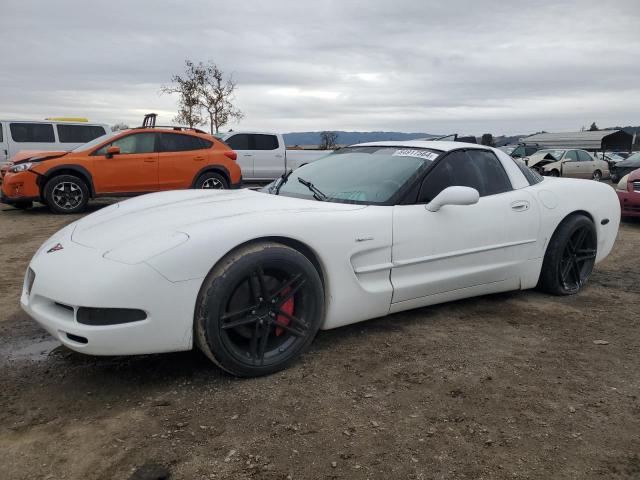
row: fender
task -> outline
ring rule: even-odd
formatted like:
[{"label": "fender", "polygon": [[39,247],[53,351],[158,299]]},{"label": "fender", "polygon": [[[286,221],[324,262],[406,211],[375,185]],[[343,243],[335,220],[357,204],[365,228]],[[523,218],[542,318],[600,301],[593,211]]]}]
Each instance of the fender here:
[{"label": "fender", "polygon": [[91,197],[95,197],[96,194],[93,179],[91,173],[83,166],[74,164],[62,165],[58,165],[41,174],[37,172],[33,172],[38,174],[37,183],[41,191],[43,190],[47,180],[49,179],[57,173],[64,170],[69,171],[73,171],[78,173],[88,180],[88,188],[89,188]]},{"label": "fender", "polygon": [[204,173],[211,171],[221,173],[225,176],[231,188],[232,185],[230,173],[227,168],[222,165],[216,164],[209,164],[198,171],[194,177],[191,184],[190,188],[195,188],[195,185],[199,177]]}]

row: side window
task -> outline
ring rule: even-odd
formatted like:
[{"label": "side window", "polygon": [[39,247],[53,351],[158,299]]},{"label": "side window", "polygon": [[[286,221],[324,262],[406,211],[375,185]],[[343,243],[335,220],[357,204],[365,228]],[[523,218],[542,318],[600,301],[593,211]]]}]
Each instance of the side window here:
[{"label": "side window", "polygon": [[274,150],[278,149],[278,141],[277,136],[273,135],[257,134],[253,135],[255,143],[255,150]]},{"label": "side window", "polygon": [[231,148],[235,150],[250,150],[250,139],[248,134],[238,134],[234,135],[226,140],[227,145]]},{"label": "side window", "polygon": [[206,148],[199,138],[191,135],[168,133],[160,133],[160,152],[167,152],[190,151]]},{"label": "side window", "polygon": [[52,124],[36,123],[10,123],[11,138],[16,142],[33,143],[55,143],[54,133]]},{"label": "side window", "polygon": [[121,154],[133,154],[152,153],[155,149],[155,141],[156,133],[146,133],[136,133],[122,137],[104,146],[95,152],[95,155],[105,155],[109,146],[119,146]]},{"label": "side window", "polygon": [[60,143],[79,143],[81,144],[86,143],[105,134],[106,133],[103,127],[92,125],[65,125],[59,124],[56,126]]},{"label": "side window", "polygon": [[510,181],[501,163],[493,153],[481,150],[459,151],[450,153],[439,162],[428,174],[422,186],[419,197],[419,203],[427,203],[434,199],[441,191],[450,186],[467,186],[478,190],[481,197],[501,193],[512,190]]},{"label": "side window", "polygon": [[576,153],[578,153],[578,157],[579,161],[588,162],[592,161],[593,159],[586,151],[580,150]]},{"label": "side window", "polygon": [[0,142],[3,142],[3,127],[1,123],[0,126]]},{"label": "side window", "polygon": [[564,158],[568,161],[578,161],[578,158],[577,153],[575,150],[571,150],[567,152]]}]

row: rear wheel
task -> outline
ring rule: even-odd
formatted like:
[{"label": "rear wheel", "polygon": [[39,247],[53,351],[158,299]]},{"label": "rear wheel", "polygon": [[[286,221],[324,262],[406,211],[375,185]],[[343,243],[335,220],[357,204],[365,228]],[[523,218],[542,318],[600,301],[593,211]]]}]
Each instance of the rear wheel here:
[{"label": "rear wheel", "polygon": [[44,197],[47,204],[54,213],[65,214],[77,213],[83,211],[89,199],[89,191],[85,182],[81,179],[72,175],[59,175],[50,179],[46,184],[44,190]]},{"label": "rear wheel", "polygon": [[223,369],[237,376],[251,377],[273,373],[287,367],[310,345],[318,330],[324,316],[324,290],[318,273],[312,263],[298,251],[284,245],[275,243],[262,243],[245,247],[233,252],[221,261],[207,276],[201,288],[196,306],[194,332],[197,345],[207,356]]},{"label": "rear wheel", "polygon": [[554,233],[545,253],[541,274],[538,286],[546,292],[558,295],[569,295],[577,293],[587,281],[593,269],[597,252],[597,236],[593,222],[583,215],[573,215],[563,221]]},{"label": "rear wheel", "polygon": [[229,187],[227,180],[224,176],[216,172],[207,172],[199,176],[195,184],[195,188],[200,189],[228,189]]},{"label": "rear wheel", "polygon": [[599,182],[600,181],[602,177],[602,172],[599,170],[595,170],[592,175],[592,179]]}]

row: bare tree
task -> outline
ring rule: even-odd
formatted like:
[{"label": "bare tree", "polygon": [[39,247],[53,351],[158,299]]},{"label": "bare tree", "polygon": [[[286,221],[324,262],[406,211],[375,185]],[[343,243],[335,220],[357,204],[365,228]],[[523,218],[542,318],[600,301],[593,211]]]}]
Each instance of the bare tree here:
[{"label": "bare tree", "polygon": [[200,89],[203,81],[201,69],[190,60],[186,60],[184,75],[175,75],[171,77],[172,84],[168,86],[161,86],[161,93],[172,94],[176,93],[179,95],[178,106],[178,114],[174,119],[177,123],[184,124],[192,128],[203,123],[203,119],[201,115],[201,104],[199,100]]},{"label": "bare tree", "polygon": [[336,148],[337,144],[338,133],[330,131],[324,131],[320,133],[321,141],[319,148],[321,150],[331,150]]},{"label": "bare tree", "polygon": [[125,130],[131,128],[126,123],[122,122],[119,122],[112,125],[111,129],[113,132]]},{"label": "bare tree", "polygon": [[198,92],[198,98],[199,104],[206,112],[209,118],[210,130],[211,134],[219,132],[219,129],[228,124],[230,120],[234,120],[238,121],[243,118],[243,114],[233,103],[236,84],[230,74],[226,79],[223,73],[216,64],[210,61],[207,65],[200,63],[197,67],[199,81]]}]

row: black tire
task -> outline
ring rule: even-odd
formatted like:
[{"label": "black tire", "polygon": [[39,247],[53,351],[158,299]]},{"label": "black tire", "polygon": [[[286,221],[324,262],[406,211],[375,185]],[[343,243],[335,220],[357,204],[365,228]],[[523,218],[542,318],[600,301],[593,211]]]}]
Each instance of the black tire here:
[{"label": "black tire", "polygon": [[89,199],[89,190],[84,180],[72,175],[63,174],[54,177],[47,181],[44,190],[44,198],[49,208],[56,214],[69,214],[78,213],[84,210]]},{"label": "black tire", "polygon": [[13,207],[20,210],[25,210],[30,208],[33,206],[33,202],[31,201],[26,201],[22,202],[17,202],[12,204]]},{"label": "black tire", "polygon": [[600,182],[602,178],[602,172],[599,170],[597,170],[593,172],[592,176],[592,180]]},{"label": "black tire", "polygon": [[597,252],[597,236],[595,227],[592,221],[584,215],[576,214],[564,219],[554,233],[546,250],[538,286],[542,290],[555,295],[569,295],[576,294],[588,280],[594,265]]},{"label": "black tire", "polygon": [[242,247],[223,258],[210,272],[203,283],[197,299],[194,322],[194,336],[196,345],[215,363],[227,372],[240,377],[252,377],[275,373],[287,367],[311,344],[324,318],[324,289],[319,275],[313,264],[302,254],[294,249],[278,243],[265,242]]},{"label": "black tire", "polygon": [[229,189],[229,184],[226,178],[222,174],[215,172],[205,172],[197,179],[195,183],[194,188],[199,189]]},{"label": "black tire", "polygon": [[550,176],[554,177],[558,177],[560,176],[560,172],[558,170],[554,169],[550,171]]}]

